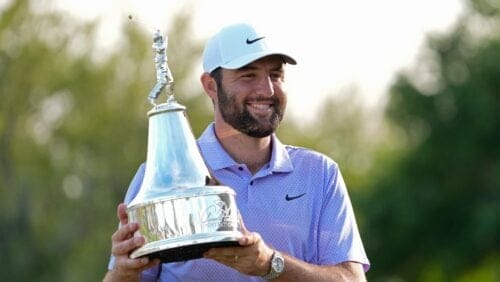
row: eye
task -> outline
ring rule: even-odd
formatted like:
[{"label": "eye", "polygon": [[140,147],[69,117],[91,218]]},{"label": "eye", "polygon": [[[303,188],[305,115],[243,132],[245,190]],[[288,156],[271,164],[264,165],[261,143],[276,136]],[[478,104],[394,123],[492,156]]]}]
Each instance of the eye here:
[{"label": "eye", "polygon": [[284,77],[283,72],[271,72],[270,77],[272,81],[283,81],[284,79]]},{"label": "eye", "polygon": [[246,73],[242,73],[241,76],[243,78],[249,78],[247,79],[251,78],[254,78],[256,76],[255,73],[251,72],[244,72]]}]

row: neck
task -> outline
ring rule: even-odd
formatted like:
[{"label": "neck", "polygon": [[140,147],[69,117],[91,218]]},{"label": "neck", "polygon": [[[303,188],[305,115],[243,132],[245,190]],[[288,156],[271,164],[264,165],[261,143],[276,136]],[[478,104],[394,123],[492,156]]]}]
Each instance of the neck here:
[{"label": "neck", "polygon": [[224,124],[216,123],[215,126],[215,132],[218,139],[223,147],[236,162],[245,164],[254,175],[263,166],[270,161],[272,148],[271,147],[271,136],[260,138],[252,137],[242,133],[229,126]]}]

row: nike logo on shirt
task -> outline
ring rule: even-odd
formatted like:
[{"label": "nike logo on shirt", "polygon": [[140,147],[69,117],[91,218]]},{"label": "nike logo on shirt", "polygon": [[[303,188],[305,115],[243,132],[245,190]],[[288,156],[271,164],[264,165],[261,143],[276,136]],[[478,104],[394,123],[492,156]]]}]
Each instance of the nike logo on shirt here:
[{"label": "nike logo on shirt", "polygon": [[297,199],[305,195],[307,193],[305,193],[295,196],[290,196],[287,194],[285,198],[287,202],[288,201],[289,201]]}]

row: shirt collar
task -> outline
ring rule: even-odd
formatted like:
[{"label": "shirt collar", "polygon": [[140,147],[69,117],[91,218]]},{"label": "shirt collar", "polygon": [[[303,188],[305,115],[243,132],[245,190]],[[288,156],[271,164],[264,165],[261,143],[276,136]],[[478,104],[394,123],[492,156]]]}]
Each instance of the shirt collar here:
[{"label": "shirt collar", "polygon": [[[211,123],[202,134],[197,141],[200,149],[205,160],[212,170],[217,170],[235,166],[240,165],[235,162],[229,154],[225,151],[215,135],[215,128],[214,123]],[[272,154],[269,166],[270,172],[289,172],[293,170],[293,166],[289,155],[285,145],[282,144],[277,137],[273,133],[272,138]]]}]

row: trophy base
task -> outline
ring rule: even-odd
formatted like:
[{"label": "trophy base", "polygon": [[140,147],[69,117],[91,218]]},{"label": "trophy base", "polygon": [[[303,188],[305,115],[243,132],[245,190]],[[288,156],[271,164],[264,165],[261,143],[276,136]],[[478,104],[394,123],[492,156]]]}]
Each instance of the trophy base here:
[{"label": "trophy base", "polygon": [[221,235],[217,236],[210,235],[209,237],[186,240],[185,237],[183,241],[179,238],[172,240],[165,240],[148,243],[135,251],[129,256],[132,258],[147,257],[151,259],[160,259],[160,261],[164,263],[190,260],[204,257],[203,253],[207,251],[211,248],[220,247],[239,246],[238,240],[243,236],[239,233],[228,236]]},{"label": "trophy base", "polygon": [[184,261],[201,258],[203,257],[203,254],[211,248],[222,247],[239,246],[238,241],[228,241],[226,242],[218,242],[206,243],[194,245],[179,247],[165,250],[153,253],[146,256],[152,259],[160,259],[161,262],[166,263],[173,262]]},{"label": "trophy base", "polygon": [[213,247],[231,246],[238,245],[238,241],[243,235],[240,230],[241,226],[233,190],[225,186],[205,186],[188,188],[170,189],[168,195],[130,205],[127,209],[130,222],[138,222],[140,227],[134,236],[142,236],[145,240],[145,244],[131,253],[130,257],[135,258],[147,256],[151,258],[158,258],[163,262],[183,261],[202,257],[204,252]]}]

